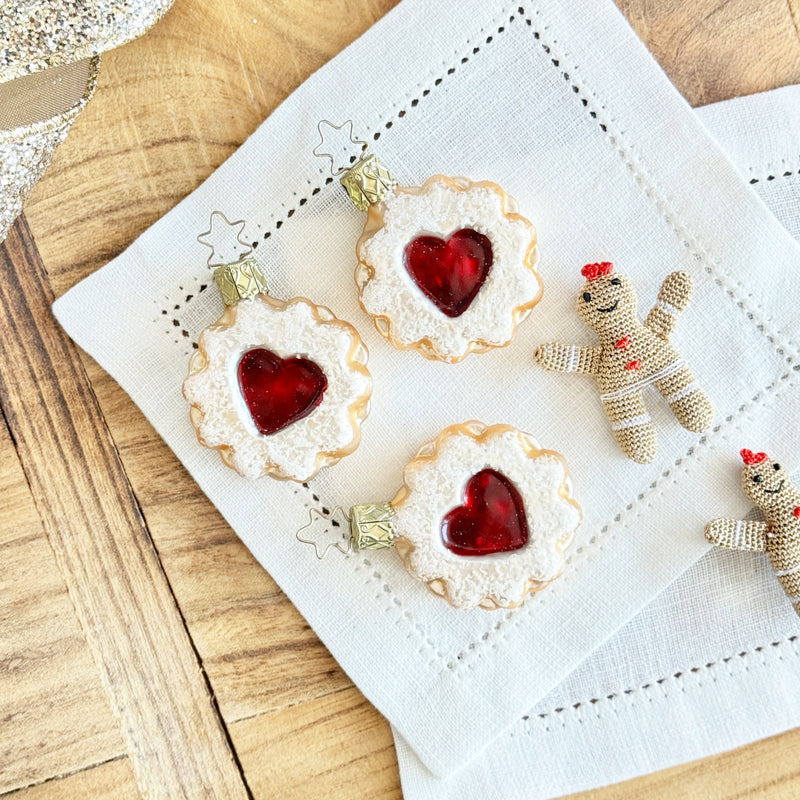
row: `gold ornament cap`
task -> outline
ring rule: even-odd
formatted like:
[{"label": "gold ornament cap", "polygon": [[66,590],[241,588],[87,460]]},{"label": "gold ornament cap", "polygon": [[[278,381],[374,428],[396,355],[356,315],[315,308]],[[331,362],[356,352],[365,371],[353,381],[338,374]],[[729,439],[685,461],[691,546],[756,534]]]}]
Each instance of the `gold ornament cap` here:
[{"label": "gold ornament cap", "polygon": [[366,211],[370,205],[382,202],[386,195],[397,186],[397,182],[388,169],[374,154],[369,154],[361,159],[340,178],[341,183],[354,205],[361,211]]},{"label": "gold ornament cap", "polygon": [[220,266],[214,270],[213,276],[226,305],[231,306],[243,299],[249,299],[260,293],[266,294],[268,290],[266,281],[257,263],[254,258],[244,258],[237,262]]},{"label": "gold ornament cap", "polygon": [[395,535],[394,520],[394,511],[389,501],[380,503],[353,505],[350,510],[350,529],[352,542],[355,549],[388,549],[393,547]]}]

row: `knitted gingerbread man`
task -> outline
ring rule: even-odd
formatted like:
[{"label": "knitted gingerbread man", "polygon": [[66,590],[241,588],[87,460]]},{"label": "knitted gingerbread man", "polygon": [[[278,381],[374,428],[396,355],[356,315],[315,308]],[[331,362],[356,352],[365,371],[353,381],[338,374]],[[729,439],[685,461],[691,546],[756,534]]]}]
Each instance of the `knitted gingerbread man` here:
[{"label": "knitted gingerbread man", "polygon": [[742,487],[748,498],[763,511],[767,522],[745,520],[717,519],[708,523],[705,529],[705,537],[709,542],[729,549],[765,551],[769,554],[774,571],[796,611],[800,616],[800,490],[792,483],[779,463],[772,460],[763,452],[755,454],[745,449],[740,452],[745,465],[742,471]]},{"label": "knitted gingerbread man", "polygon": [[584,266],[581,273],[586,280],[577,303],[579,313],[585,323],[596,332],[600,340],[600,346],[579,346],[552,342],[541,345],[535,352],[535,358],[545,369],[594,375],[598,383],[604,408],[619,446],[627,456],[640,463],[650,462],[656,453],[656,432],[646,407],[642,390],[652,383],[664,397],[681,425],[691,431],[700,432],[709,428],[713,419],[713,408],[707,395],[696,383],[689,367],[669,341],[678,315],[690,301],[692,294],[692,278],[685,272],[674,272],[666,277],[659,291],[657,302],[643,324],[638,317],[636,292],[627,276],[613,274],[613,263],[603,262]]}]

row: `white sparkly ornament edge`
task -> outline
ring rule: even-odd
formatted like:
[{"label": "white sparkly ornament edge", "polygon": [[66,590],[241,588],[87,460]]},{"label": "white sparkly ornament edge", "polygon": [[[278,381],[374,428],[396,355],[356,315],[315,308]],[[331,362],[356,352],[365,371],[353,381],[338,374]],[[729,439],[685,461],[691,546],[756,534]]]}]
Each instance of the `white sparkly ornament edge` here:
[{"label": "white sparkly ornament edge", "polygon": [[[480,607],[489,610],[516,607],[529,594],[541,590],[561,574],[565,565],[564,554],[582,520],[582,510],[573,497],[566,461],[560,453],[542,448],[534,438],[508,425],[487,426],[479,421],[447,427],[435,440],[422,447],[404,471],[404,483],[391,503],[395,513],[396,548],[411,575],[423,582],[432,593],[445,599],[456,608],[466,609]],[[486,467],[496,469],[514,483],[524,501],[529,527],[529,539],[526,546],[517,551],[481,557],[460,557],[446,549],[441,540],[441,520],[447,512],[462,504],[464,487],[471,476]]]},{"label": "white sparkly ornament edge", "polygon": [[100,55],[92,58],[89,65],[86,87],[80,99],[66,111],[49,118],[11,129],[0,130],[0,244],[4,241],[11,226],[21,211],[25,200],[48,166],[55,150],[66,138],[75,120],[92,97],[96,89],[100,66]]},{"label": "white sparkly ornament edge", "polygon": [[[364,229],[356,248],[359,263],[355,275],[361,307],[372,317],[377,329],[397,349],[415,349],[428,359],[457,363],[471,353],[479,353],[507,345],[515,335],[518,324],[526,318],[542,297],[543,285],[536,267],[539,260],[536,231],[531,222],[517,212],[517,202],[494,182],[472,182],[465,178],[434,175],[420,187],[397,187],[383,202],[370,207]],[[404,262],[404,247],[418,235],[433,235],[446,238],[461,228],[470,228],[489,237],[493,248],[493,264],[486,281],[467,310],[457,318],[446,317],[423,293],[408,274]],[[425,203],[438,208],[425,214]]]},{"label": "white sparkly ornament edge", "polygon": [[[330,310],[301,297],[284,302],[266,295],[258,295],[228,308],[218,321],[204,330],[189,364],[189,374],[183,385],[183,393],[191,406],[190,415],[200,443],[219,452],[225,464],[246,478],[253,479],[266,475],[282,480],[307,481],[314,477],[321,468],[332,465],[355,450],[360,442],[360,425],[369,412],[372,382],[366,366],[368,353],[355,328],[334,316]],[[312,359],[325,373],[329,385],[319,406],[306,417],[269,436],[258,433],[235,383],[235,369],[232,365],[245,351],[263,346],[283,358],[298,355]]]},{"label": "white sparkly ornament edge", "polygon": [[89,57],[96,57],[109,50],[120,46],[142,35],[162,17],[172,4],[173,0],[96,0],[90,3],[81,2],[61,3],[50,0],[28,0],[24,3],[4,3],[0,11],[0,28],[5,35],[0,47],[0,82],[6,82],[44,69],[70,64]]}]

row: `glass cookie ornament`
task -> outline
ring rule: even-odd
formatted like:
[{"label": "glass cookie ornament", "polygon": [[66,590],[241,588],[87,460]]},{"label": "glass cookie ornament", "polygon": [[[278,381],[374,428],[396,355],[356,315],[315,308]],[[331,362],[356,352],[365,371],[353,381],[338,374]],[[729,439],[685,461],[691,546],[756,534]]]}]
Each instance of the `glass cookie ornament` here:
[{"label": "glass cookie ornament", "polygon": [[[319,124],[321,141],[313,153],[331,160],[332,169],[356,207],[368,216],[357,246],[358,265],[355,275],[361,307],[372,317],[379,332],[398,349],[415,349],[427,358],[456,364],[468,355],[507,345],[542,295],[542,281],[536,269],[538,261],[537,237],[533,225],[518,213],[516,201],[495,183],[435,175],[418,187],[401,187],[377,156],[366,151],[367,143],[354,138],[352,121],[338,127],[325,120]],[[350,166],[337,168],[337,157],[355,145],[361,145],[361,156],[350,155]],[[328,140],[335,140],[334,131],[339,132],[340,146],[334,148]],[[338,156],[322,149],[332,147]],[[349,140],[341,142],[345,129]]]},{"label": "glass cookie ornament", "polygon": [[262,273],[249,245],[240,238],[245,222],[230,223],[219,211],[212,214],[210,229],[197,239],[212,249],[208,262],[227,308],[218,321],[201,332],[182,390],[191,407],[191,418],[201,445],[218,450],[224,462],[245,477],[254,479],[263,475],[303,482],[355,450],[360,441],[360,425],[368,413],[372,384],[367,367],[367,351],[354,327],[336,318],[330,310],[300,296],[286,301],[270,296]]},{"label": "glass cookie ornament", "polygon": [[[565,460],[558,452],[542,449],[533,437],[507,425],[487,425],[473,421],[445,428],[435,440],[424,445],[404,470],[403,485],[391,501],[354,505],[347,516],[350,538],[325,545],[323,552],[311,534],[314,518],[296,534],[299,541],[313,545],[321,559],[331,546],[345,553],[353,549],[383,549],[395,546],[410,574],[456,608],[505,609],[519,605],[527,594],[541,590],[563,572],[564,554],[582,520],[582,511],[574,498]],[[316,513],[327,521],[333,519]]]}]

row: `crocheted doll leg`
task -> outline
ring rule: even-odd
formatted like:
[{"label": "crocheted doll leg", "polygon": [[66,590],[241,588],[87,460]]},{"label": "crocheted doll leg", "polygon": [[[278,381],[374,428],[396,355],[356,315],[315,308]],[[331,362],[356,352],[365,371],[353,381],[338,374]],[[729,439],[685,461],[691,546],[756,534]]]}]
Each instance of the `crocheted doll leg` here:
[{"label": "crocheted doll leg", "polygon": [[699,432],[707,430],[713,422],[713,409],[710,399],[702,389],[698,386],[688,365],[684,365],[679,371],[655,384],[670,406],[674,414],[682,426],[690,431]]},{"label": "crocheted doll leg", "polygon": [[611,423],[612,430],[619,446],[626,455],[638,463],[647,463],[653,460],[656,450],[656,432],[646,408],[642,392],[636,391],[614,399],[604,400],[604,409]]}]

